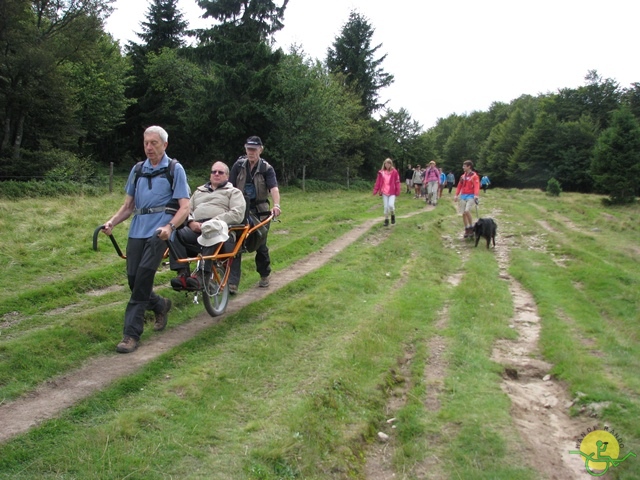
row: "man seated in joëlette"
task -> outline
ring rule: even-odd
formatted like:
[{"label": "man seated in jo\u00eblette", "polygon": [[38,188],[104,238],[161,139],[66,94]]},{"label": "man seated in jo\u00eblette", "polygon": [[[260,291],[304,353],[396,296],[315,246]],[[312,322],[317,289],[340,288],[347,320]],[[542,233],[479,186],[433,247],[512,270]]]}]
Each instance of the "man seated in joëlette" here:
[{"label": "man seated in jo\u00eblette", "polygon": [[[213,163],[209,182],[197,188],[190,200],[190,213],[185,227],[177,230],[171,240],[174,251],[179,258],[194,256],[201,252],[205,255],[212,255],[218,242],[225,241],[222,251],[226,253],[233,250],[236,236],[228,234],[228,225],[240,224],[244,221],[246,205],[243,193],[229,182],[229,169],[227,165],[220,161]],[[200,288],[197,276],[190,276],[189,264],[179,262],[171,254],[170,263],[171,270],[177,271],[177,277],[171,280],[172,287],[176,290]],[[204,269],[208,274],[211,270],[211,261],[204,263]],[[211,222],[215,220],[220,222]]]}]

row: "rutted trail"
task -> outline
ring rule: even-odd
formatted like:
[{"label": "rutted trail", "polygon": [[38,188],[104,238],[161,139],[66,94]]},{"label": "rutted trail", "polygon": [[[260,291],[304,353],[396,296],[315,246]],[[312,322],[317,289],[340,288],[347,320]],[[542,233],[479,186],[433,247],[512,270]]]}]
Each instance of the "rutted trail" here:
[{"label": "rutted trail", "polygon": [[274,275],[269,289],[254,288],[236,296],[230,303],[224,315],[213,318],[204,313],[190,321],[169,330],[164,334],[145,339],[141,347],[133,353],[125,355],[114,355],[98,357],[89,361],[84,367],[47,382],[25,397],[0,406],[0,424],[4,426],[0,432],[0,442],[5,441],[54,416],[63,410],[108,385],[119,378],[132,373],[148,362],[193,337],[205,329],[220,322],[228,315],[234,314],[246,306],[272,293],[293,281],[320,267],[370,229],[379,220],[371,220],[361,225],[285,270]]},{"label": "rutted trail", "polygon": [[[279,271],[272,276],[270,288],[266,289],[254,287],[236,296],[229,304],[225,314],[214,318],[204,313],[187,322],[170,329],[162,334],[145,338],[140,348],[131,354],[102,356],[91,359],[83,367],[47,381],[28,394],[14,401],[0,404],[0,442],[4,442],[57,415],[63,410],[86,398],[120,378],[133,373],[145,364],[157,358],[162,354],[192,338],[202,331],[222,321],[228,315],[234,314],[246,306],[275,292],[288,284],[321,267],[378,223],[381,219],[373,219],[362,223],[316,252],[297,262],[285,270]],[[425,212],[421,210],[397,217],[406,218]]]},{"label": "rutted trail", "polygon": [[579,459],[571,458],[568,452],[573,448],[575,441],[572,435],[584,426],[584,421],[569,419],[568,412],[571,402],[563,385],[548,374],[553,366],[539,359],[538,343],[541,329],[540,320],[534,298],[522,286],[519,282],[508,274],[510,238],[502,234],[496,248],[496,254],[500,270],[500,277],[508,282],[514,305],[514,315],[511,326],[518,332],[518,338],[514,340],[500,340],[496,342],[492,355],[493,360],[505,366],[502,388],[512,401],[511,416],[526,446],[523,454],[529,467],[538,471],[542,478],[564,480],[585,478],[585,469]]}]

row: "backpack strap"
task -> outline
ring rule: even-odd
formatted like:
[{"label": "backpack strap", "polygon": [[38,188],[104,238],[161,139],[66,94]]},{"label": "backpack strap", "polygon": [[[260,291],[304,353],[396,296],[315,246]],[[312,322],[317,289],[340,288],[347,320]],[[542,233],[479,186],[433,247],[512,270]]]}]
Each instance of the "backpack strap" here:
[{"label": "backpack strap", "polygon": [[[174,187],[174,174],[175,168],[178,163],[178,159],[170,159],[169,166],[167,167],[161,168],[151,173],[142,173],[142,168],[144,161],[137,162],[134,168],[135,169],[134,188],[134,197],[138,181],[141,178],[147,178],[149,189],[152,189],[152,178],[161,175],[165,175],[170,184],[173,193]],[[164,206],[153,207],[142,209],[137,209],[132,212],[136,215],[164,212],[174,214],[179,210],[179,203],[177,199],[172,199]]]}]

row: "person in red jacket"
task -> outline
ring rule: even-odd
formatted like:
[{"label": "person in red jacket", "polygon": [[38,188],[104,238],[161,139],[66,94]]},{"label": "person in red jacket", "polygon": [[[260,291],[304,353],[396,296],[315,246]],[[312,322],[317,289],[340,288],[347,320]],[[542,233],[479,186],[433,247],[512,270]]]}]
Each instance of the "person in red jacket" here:
[{"label": "person in red jacket", "polygon": [[389,226],[389,215],[391,218],[391,224],[395,224],[395,200],[396,196],[400,195],[400,178],[398,172],[394,167],[392,159],[388,158],[383,162],[381,170],[379,170],[373,192],[373,195],[380,194],[383,198],[384,216],[385,214],[384,226]]},{"label": "person in red jacket", "polygon": [[478,176],[473,170],[473,163],[470,159],[463,162],[463,168],[464,172],[460,178],[457,187],[454,201],[459,201],[459,211],[462,212],[462,216],[465,229],[464,238],[473,237],[473,223],[471,210],[478,200],[480,187],[480,180]]}]

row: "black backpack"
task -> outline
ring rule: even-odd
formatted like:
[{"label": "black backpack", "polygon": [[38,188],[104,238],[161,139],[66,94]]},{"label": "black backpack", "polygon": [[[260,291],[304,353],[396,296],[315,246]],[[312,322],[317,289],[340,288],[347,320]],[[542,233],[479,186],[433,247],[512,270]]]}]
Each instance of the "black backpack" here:
[{"label": "black backpack", "polygon": [[[142,167],[145,161],[140,161],[135,165],[134,192],[135,197],[135,191],[139,178],[148,178],[149,186],[151,189],[151,178],[161,175],[165,175],[170,184],[173,192],[173,184],[175,167],[178,163],[178,159],[170,159],[169,166],[161,168],[151,173],[142,173]],[[167,213],[175,213],[179,208],[179,204],[177,199],[172,199],[166,204]]]}]

